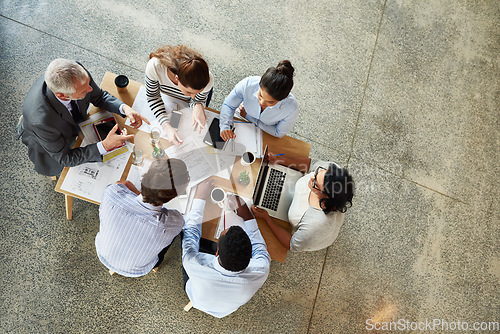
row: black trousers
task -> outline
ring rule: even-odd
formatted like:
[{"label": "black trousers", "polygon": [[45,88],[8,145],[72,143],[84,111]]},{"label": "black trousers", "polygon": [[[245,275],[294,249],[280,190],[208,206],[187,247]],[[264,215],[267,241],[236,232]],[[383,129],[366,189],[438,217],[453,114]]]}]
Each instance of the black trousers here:
[{"label": "black trousers", "polygon": [[[179,235],[178,235],[172,240],[171,244],[170,244],[163,249],[158,255],[159,260],[158,261],[155,265],[154,268],[155,268],[159,267],[162,262],[163,262],[164,258],[165,255],[168,250],[173,242],[174,242]],[[181,235],[181,239],[182,241],[182,237]],[[182,230],[181,233],[183,233]]]}]

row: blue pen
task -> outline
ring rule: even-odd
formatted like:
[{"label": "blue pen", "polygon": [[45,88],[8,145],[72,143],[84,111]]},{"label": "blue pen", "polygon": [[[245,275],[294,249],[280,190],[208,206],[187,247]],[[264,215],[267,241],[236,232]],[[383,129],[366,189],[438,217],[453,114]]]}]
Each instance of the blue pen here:
[{"label": "blue pen", "polygon": [[285,154],[283,153],[279,154],[274,155],[276,156],[283,156]]}]

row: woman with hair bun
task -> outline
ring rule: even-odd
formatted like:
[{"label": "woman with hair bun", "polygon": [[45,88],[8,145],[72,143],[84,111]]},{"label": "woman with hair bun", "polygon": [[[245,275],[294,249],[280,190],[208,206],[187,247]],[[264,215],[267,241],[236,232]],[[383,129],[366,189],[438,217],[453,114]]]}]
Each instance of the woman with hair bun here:
[{"label": "woman with hair bun", "polygon": [[176,145],[183,143],[175,129],[170,126],[170,122],[171,110],[167,111],[161,98],[160,92],[185,101],[190,103],[192,113],[193,125],[201,130],[206,124],[206,117],[204,109],[210,101],[213,85],[213,77],[209,70],[206,62],[199,53],[184,45],[171,46],[165,45],[160,47],[155,51],[150,54],[146,69],[146,94],[148,103],[151,110],[162,126],[171,142]]},{"label": "woman with hair bun", "polygon": [[239,109],[240,115],[254,124],[264,131],[275,137],[283,137],[291,130],[298,115],[298,104],[295,98],[290,92],[293,86],[293,81],[294,69],[289,60],[283,60],[275,67],[269,67],[262,77],[254,76],[246,78],[239,82],[226,98],[221,108],[220,123],[221,136],[225,141],[236,137],[233,131],[230,129],[236,109]]},{"label": "woman with hair bun", "polygon": [[270,162],[284,165],[307,173],[296,182],[293,200],[288,213],[289,221],[293,228],[294,234],[290,233],[275,222],[264,209],[251,206],[255,216],[263,219],[283,246],[292,251],[314,251],[326,248],[334,242],[344,221],[344,214],[351,205],[354,192],[354,182],[347,170],[332,162],[314,161],[308,158],[278,157],[269,152],[268,157]]}]

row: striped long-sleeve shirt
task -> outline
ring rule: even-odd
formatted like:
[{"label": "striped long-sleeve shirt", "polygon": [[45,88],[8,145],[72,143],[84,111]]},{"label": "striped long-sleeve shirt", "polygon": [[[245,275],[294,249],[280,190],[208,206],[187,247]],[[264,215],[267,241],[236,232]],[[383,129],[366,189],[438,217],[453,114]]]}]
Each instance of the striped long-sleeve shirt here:
[{"label": "striped long-sleeve shirt", "polygon": [[167,73],[167,68],[161,64],[158,58],[152,57],[147,64],[145,78],[147,100],[151,110],[160,123],[161,124],[170,121],[171,111],[167,111],[161,98],[161,93],[183,100],[190,103],[191,108],[193,108],[195,104],[199,103],[205,106],[208,95],[213,86],[213,77],[210,72],[210,80],[207,86],[193,99],[191,97],[184,95],[177,85],[170,80]]},{"label": "striped long-sleeve shirt", "polygon": [[171,243],[174,238],[179,234],[184,224],[183,216],[177,210],[168,210],[159,206],[155,206],[142,202],[142,195],[138,196],[122,184],[112,184],[107,187],[104,193],[99,210],[100,222],[100,229],[96,236],[95,243],[98,258],[107,268],[121,275],[129,277],[137,277],[149,273],[157,262],[160,251]]}]

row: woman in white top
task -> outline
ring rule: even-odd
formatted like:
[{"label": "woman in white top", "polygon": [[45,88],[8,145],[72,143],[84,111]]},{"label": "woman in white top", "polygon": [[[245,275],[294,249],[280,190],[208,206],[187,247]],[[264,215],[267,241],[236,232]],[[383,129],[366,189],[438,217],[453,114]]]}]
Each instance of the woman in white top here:
[{"label": "woman in white top", "polygon": [[240,115],[248,120],[264,131],[275,137],[282,137],[288,133],[292,128],[298,115],[298,104],[296,99],[290,92],[293,86],[293,81],[294,69],[289,60],[283,60],[275,67],[269,67],[262,77],[256,76],[248,77],[239,82],[226,98],[221,108],[220,123],[221,137],[226,141],[237,136],[230,129],[236,109],[239,109]]},{"label": "woman in white top", "polygon": [[161,98],[160,92],[189,102],[192,110],[192,117],[194,127],[204,128],[206,124],[206,116],[204,110],[212,90],[213,86],[213,77],[209,71],[206,61],[202,58],[200,54],[188,47],[183,45],[172,46],[165,45],[160,47],[155,51],[150,54],[146,69],[146,95],[150,108],[162,126],[171,142],[177,145],[183,143],[176,130],[169,125],[171,110],[167,111]]},{"label": "woman in white top", "polygon": [[255,216],[264,219],[279,241],[288,249],[295,251],[313,251],[322,249],[331,245],[337,237],[344,218],[345,211],[351,206],[354,192],[354,183],[347,170],[340,167],[334,163],[317,161],[313,162],[308,158],[277,157],[269,153],[269,161],[280,164],[308,173],[298,180],[295,187],[294,197],[289,210],[289,219],[294,231],[293,235],[275,222],[264,209],[251,206]]}]

